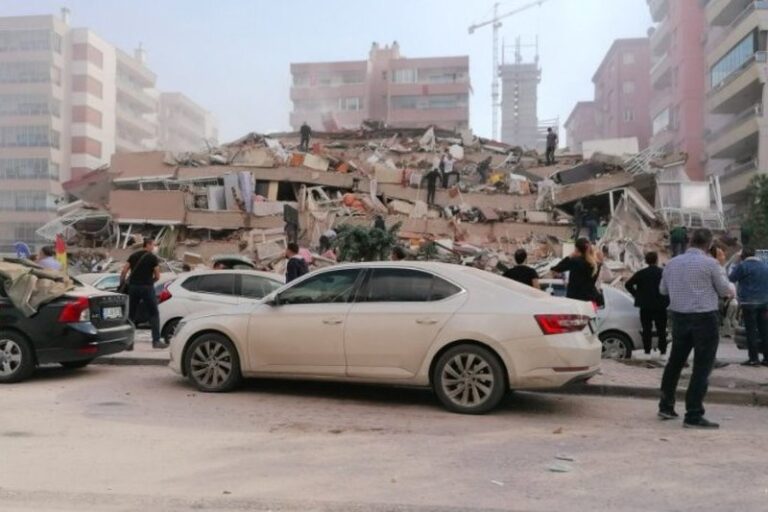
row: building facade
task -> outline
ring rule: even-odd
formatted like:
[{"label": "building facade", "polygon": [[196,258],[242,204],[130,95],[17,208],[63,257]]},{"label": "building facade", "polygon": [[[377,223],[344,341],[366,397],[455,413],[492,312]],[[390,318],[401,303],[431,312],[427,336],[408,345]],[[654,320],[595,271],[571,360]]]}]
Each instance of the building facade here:
[{"label": "building facade", "polygon": [[688,154],[686,172],[691,179],[702,180],[705,176],[704,170],[706,157],[703,137],[705,124],[704,108],[705,98],[705,65],[703,40],[706,34],[703,8],[700,0],[647,0],[652,17],[656,25],[651,31],[650,44],[652,58],[650,111],[652,122],[652,145],[667,152],[683,152]]},{"label": "building facade", "polygon": [[749,185],[754,176],[768,172],[768,123],[764,115],[766,89],[768,52],[768,2],[740,0],[711,0],[704,3],[704,15],[707,23],[706,66],[706,131],[707,173],[719,176],[724,203],[737,206],[745,204]]},{"label": "building facade", "polygon": [[566,132],[566,142],[569,149],[574,152],[581,153],[583,149],[583,142],[586,141],[600,139],[600,126],[599,109],[594,101],[583,101],[577,103],[564,125]]},{"label": "building facade", "polygon": [[[70,27],[68,10],[63,9],[61,16],[29,16],[0,18],[0,253],[13,252],[14,242],[24,242],[34,247],[44,242],[35,233],[37,229],[55,217],[57,207],[65,199],[61,183],[81,176],[108,163],[115,152],[140,151],[158,147],[162,120],[159,116],[159,94],[155,88],[156,76],[146,65],[144,51],[140,48],[130,55],[115,47],[89,29]],[[215,122],[210,114],[204,111],[199,123],[205,133],[215,133]]]},{"label": "building facade", "polygon": [[652,132],[650,113],[648,107],[651,96],[651,86],[650,71],[651,65],[649,39],[645,38],[617,39],[612,45],[592,78],[594,86],[594,100],[590,102],[579,102],[574,109],[566,122],[569,144],[571,140],[577,141],[579,147],[584,141],[598,139],[611,139],[637,137],[640,149],[648,148]]},{"label": "building facade", "polygon": [[158,123],[159,127],[158,147],[167,150],[177,152],[195,151],[205,148],[207,144],[216,145],[218,141],[217,127],[214,116],[183,94],[179,92],[162,92],[159,99]]},{"label": "building facade", "polygon": [[541,77],[541,70],[537,61],[525,63],[519,57],[515,63],[503,64],[498,68],[502,86],[501,115],[501,141],[510,144],[535,149],[539,147],[539,124],[537,108],[538,96],[538,87]]},{"label": "building facade", "polygon": [[295,131],[306,121],[313,129],[357,128],[365,119],[373,119],[397,127],[420,127],[432,124],[447,129],[461,129],[469,127],[469,60],[468,56],[431,58],[406,58],[401,55],[398,42],[382,47],[374,42],[367,60],[315,63],[291,63],[292,85],[290,93],[293,109],[290,115],[290,124]]}]

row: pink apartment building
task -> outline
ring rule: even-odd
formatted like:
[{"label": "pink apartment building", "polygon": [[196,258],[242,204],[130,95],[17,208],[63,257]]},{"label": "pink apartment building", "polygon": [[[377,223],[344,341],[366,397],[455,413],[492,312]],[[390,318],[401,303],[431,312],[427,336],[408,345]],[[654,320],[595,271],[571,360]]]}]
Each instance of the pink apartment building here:
[{"label": "pink apartment building", "polygon": [[[593,102],[579,102],[566,123],[569,146],[572,139],[580,144],[584,141],[597,138],[607,139],[637,137],[641,149],[648,147],[651,137],[651,120],[648,107],[651,97],[650,74],[651,63],[649,42],[648,38],[635,38],[631,39],[618,39],[613,43],[593,77],[595,91]],[[594,115],[594,125],[590,120],[590,109]]]},{"label": "pink apartment building", "polygon": [[653,146],[671,152],[681,151],[688,154],[686,170],[691,179],[704,180],[705,144],[704,136],[706,73],[704,37],[707,31],[701,0],[647,0],[652,17],[657,24],[650,34],[650,48],[653,65],[650,71],[652,89],[650,107]]},{"label": "pink apartment building", "polygon": [[366,119],[378,120],[395,127],[419,127],[432,124],[449,129],[461,129],[469,127],[469,96],[470,88],[468,56],[429,58],[406,58],[401,55],[399,46],[397,42],[382,48],[375,42],[371,47],[368,60],[315,63],[291,63],[292,86],[290,93],[293,109],[290,115],[290,124],[296,131],[305,120],[313,129],[356,128]]}]

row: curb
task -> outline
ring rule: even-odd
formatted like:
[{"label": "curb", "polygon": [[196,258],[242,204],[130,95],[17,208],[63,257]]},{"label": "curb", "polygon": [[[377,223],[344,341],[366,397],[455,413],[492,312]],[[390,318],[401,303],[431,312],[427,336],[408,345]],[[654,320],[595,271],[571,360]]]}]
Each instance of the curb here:
[{"label": "curb", "polygon": [[102,365],[127,366],[168,366],[170,360],[163,358],[161,359],[157,358],[143,357],[139,356],[125,357],[104,356],[96,359],[91,364]]},{"label": "curb", "polygon": [[[653,399],[659,399],[659,388],[613,385],[586,385],[571,387],[550,391],[553,393],[598,396],[608,396]],[[745,390],[741,391],[722,389],[710,389],[706,395],[705,402],[729,405],[768,407],[768,392]],[[678,401],[685,402],[685,390],[679,389],[677,393]]]}]

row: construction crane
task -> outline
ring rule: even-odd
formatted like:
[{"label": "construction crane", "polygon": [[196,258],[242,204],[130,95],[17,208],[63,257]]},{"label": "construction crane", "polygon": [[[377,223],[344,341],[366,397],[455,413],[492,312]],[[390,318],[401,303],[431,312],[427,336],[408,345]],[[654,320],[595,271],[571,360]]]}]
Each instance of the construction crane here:
[{"label": "construction crane", "polygon": [[492,138],[498,141],[498,108],[500,107],[499,96],[499,69],[500,65],[499,60],[499,30],[502,26],[501,20],[508,17],[525,11],[534,7],[540,6],[550,0],[536,0],[509,12],[498,15],[499,3],[494,3],[494,15],[492,19],[476,24],[470,26],[468,30],[471,35],[478,29],[488,25],[492,25],[493,35],[493,69],[492,92]]}]

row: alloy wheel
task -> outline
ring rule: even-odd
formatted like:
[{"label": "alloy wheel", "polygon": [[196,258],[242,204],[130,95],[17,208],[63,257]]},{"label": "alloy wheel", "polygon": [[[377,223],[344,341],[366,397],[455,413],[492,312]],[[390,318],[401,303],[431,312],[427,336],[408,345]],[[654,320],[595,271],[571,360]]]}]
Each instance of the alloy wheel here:
[{"label": "alloy wheel", "polygon": [[623,340],[617,337],[612,336],[605,338],[602,342],[603,347],[602,356],[605,359],[613,359],[617,360],[626,358],[626,353],[627,351]]},{"label": "alloy wheel", "polygon": [[208,388],[217,388],[223,385],[228,379],[232,373],[233,369],[233,358],[228,347],[216,340],[209,340],[200,344],[195,348],[190,360],[190,374],[200,384]]},{"label": "alloy wheel", "polygon": [[8,377],[14,374],[22,364],[22,352],[21,348],[14,340],[8,339],[0,339],[0,376],[4,377]]},{"label": "alloy wheel", "polygon": [[488,400],[494,390],[495,381],[493,373],[488,361],[477,354],[471,353],[460,353],[447,361],[442,370],[440,378],[443,391],[450,401],[461,407],[476,407]]}]

